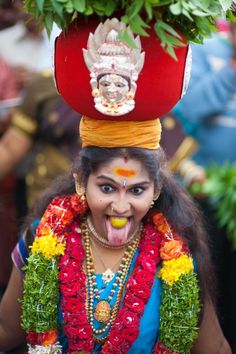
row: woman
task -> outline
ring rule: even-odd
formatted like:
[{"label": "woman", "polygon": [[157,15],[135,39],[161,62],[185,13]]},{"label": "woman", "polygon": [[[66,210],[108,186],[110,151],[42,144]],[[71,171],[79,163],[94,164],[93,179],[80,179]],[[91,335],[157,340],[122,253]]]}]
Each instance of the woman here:
[{"label": "woman", "polygon": [[[120,287],[120,291],[128,294],[129,288],[133,286],[134,277],[138,255],[143,251],[144,266],[149,272],[142,272],[147,277],[144,284],[141,280],[136,284],[135,301],[132,305],[132,298],[123,298],[123,309],[128,307],[130,316],[142,314],[139,334],[136,326],[121,328],[114,334],[114,327],[110,329],[111,344],[119,340],[119,331],[123,334],[128,332],[124,346],[131,342],[129,353],[151,353],[158,339],[160,317],[159,313],[161,290],[160,278],[153,279],[153,261],[160,268],[160,259],[175,259],[180,255],[186,255],[186,244],[190,247],[198,271],[201,290],[201,299],[205,306],[201,310],[199,323],[200,331],[196,334],[189,321],[185,322],[189,328],[181,334],[190,333],[197,338],[190,353],[231,353],[221,331],[213,307],[211,297],[210,265],[203,232],[198,212],[190,199],[178,187],[166,168],[164,156],[160,148],[154,152],[136,148],[104,149],[90,147],[83,150],[73,168],[73,172],[83,183],[86,188],[86,197],[89,209],[82,218],[75,213],[69,232],[70,242],[75,238],[75,243],[82,236],[85,252],[85,266],[89,282],[92,276],[92,283],[88,285],[94,300],[94,309],[103,298],[107,299],[112,296],[113,290]],[[5,332],[9,342],[14,346],[25,338],[20,329],[20,305],[13,301],[22,293],[22,276],[18,270],[14,269],[8,289],[1,306],[1,320],[8,314]],[[61,293],[67,299],[65,303],[61,300],[62,311],[69,317],[77,314],[80,321],[85,307],[85,299],[80,300],[74,296],[69,296],[63,289],[65,278],[70,276],[69,270],[65,268],[68,263],[80,261],[78,254],[69,256],[69,248],[60,261]],[[71,173],[54,186],[50,193],[45,195],[39,208],[37,216],[41,217],[50,200],[57,196],[71,196],[70,203],[74,197],[75,186]],[[98,320],[89,318],[90,325],[94,327],[94,334],[98,339],[104,337],[104,333],[100,334],[96,332],[99,325],[104,329],[103,315],[97,311]],[[158,230],[166,226],[163,214],[174,228],[170,232],[173,241],[166,241]],[[191,309],[185,309],[187,298],[183,298],[184,305],[174,303],[186,315],[191,311],[195,311],[197,316],[200,309],[191,302]],[[155,244],[147,242],[145,250],[141,251],[141,243],[146,234],[149,238],[155,231]],[[183,344],[178,337],[177,343],[178,348],[186,348],[181,353],[189,352],[189,343]],[[76,328],[71,321],[63,326],[66,334]],[[26,324],[37,312],[33,313],[28,307],[27,318],[22,319]],[[99,351],[101,346],[99,340],[95,340],[95,353]],[[124,278],[122,284],[117,282],[118,270]],[[84,325],[84,337],[88,340],[89,336]],[[69,335],[72,347],[77,343]],[[147,303],[143,313],[142,306],[148,296]],[[15,260],[16,265],[21,269],[22,264]],[[151,206],[153,198],[158,198],[153,206]],[[78,303],[72,305],[72,299],[77,299]],[[159,251],[161,241],[160,256],[153,254]],[[70,299],[70,311],[66,309]],[[63,344],[65,340],[61,334],[60,339]],[[162,349],[156,349],[158,353],[163,353]],[[74,276],[77,282],[84,282]],[[167,315],[162,307],[163,317]],[[153,282],[152,288],[146,286]],[[38,288],[36,280],[34,290]],[[73,308],[82,304],[82,308]],[[111,304],[117,299],[110,299]],[[120,309],[117,316],[122,316]],[[178,327],[178,322],[171,324]],[[127,352],[124,349],[116,352]],[[181,240],[175,232],[181,235]],[[77,323],[78,332],[81,330]],[[75,182],[78,190],[78,181]],[[184,286],[184,282],[178,282]],[[61,310],[59,316],[61,322]]]},{"label": "woman", "polygon": [[[192,202],[178,187],[166,167],[166,162],[159,144],[161,129],[155,108],[149,120],[140,121],[120,119],[121,115],[132,117],[137,114],[139,92],[135,101],[138,74],[142,71],[144,58],[138,38],[134,39],[137,45],[135,50],[118,40],[119,30],[123,27],[116,18],[99,25],[93,36],[89,35],[88,50],[83,51],[86,64],[90,72],[90,82],[95,103],[87,93],[89,110],[95,114],[93,118],[83,117],[80,124],[80,132],[83,148],[70,174],[55,184],[38,206],[34,220],[13,253],[14,268],[9,286],[1,303],[0,316],[1,321],[0,334],[1,349],[5,349],[18,344],[24,340],[24,333],[20,328],[21,308],[15,299],[22,296],[22,277],[18,269],[26,271],[22,305],[22,328],[27,332],[28,353],[195,353],[199,354],[232,353],[220,329],[213,306],[210,276],[211,272],[208,254],[200,219]],[[73,90],[70,73],[75,51],[69,51],[64,58],[65,40],[71,44],[76,37],[76,47],[84,48],[84,43],[78,43],[79,37],[74,34],[78,29],[73,28],[71,33],[59,38],[56,50],[56,75],[58,87],[63,96],[67,96],[69,87],[72,102],[84,104],[83,99],[74,100],[77,90]],[[129,91],[121,97],[117,95],[118,87],[113,94],[115,75],[128,78],[130,82]],[[99,86],[99,80],[104,73],[108,82],[105,96]],[[183,69],[187,53],[185,47],[182,61],[175,65]],[[184,75],[181,71],[178,92],[182,91]],[[68,65],[60,77],[60,66]],[[77,85],[84,90],[89,85],[83,85]],[[104,119],[95,121],[96,115]],[[147,116],[151,113],[146,106]],[[80,72],[76,78],[84,76]],[[107,116],[112,116],[112,120],[107,120]]]}]

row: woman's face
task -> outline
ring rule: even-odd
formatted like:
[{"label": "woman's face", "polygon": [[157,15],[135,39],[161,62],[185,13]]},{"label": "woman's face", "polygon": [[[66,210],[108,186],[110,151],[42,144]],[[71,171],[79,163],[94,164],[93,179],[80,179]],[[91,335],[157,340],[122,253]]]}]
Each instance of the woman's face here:
[{"label": "woman's face", "polygon": [[86,197],[91,213],[91,218],[96,231],[103,237],[109,240],[110,244],[115,245],[125,243],[127,239],[138,227],[142,219],[148,211],[154,195],[154,182],[150,180],[149,175],[138,160],[123,158],[116,158],[104,166],[103,164],[95,173],[90,174],[86,189]]}]

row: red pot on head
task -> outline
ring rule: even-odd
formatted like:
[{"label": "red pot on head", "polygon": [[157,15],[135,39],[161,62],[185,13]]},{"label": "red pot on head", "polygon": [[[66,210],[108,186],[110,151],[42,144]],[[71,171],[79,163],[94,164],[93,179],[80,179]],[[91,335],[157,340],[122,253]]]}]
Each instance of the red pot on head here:
[{"label": "red pot on head", "polygon": [[143,68],[139,75],[137,82],[137,90],[135,96],[135,106],[132,111],[122,116],[109,116],[101,113],[95,109],[94,103],[94,99],[91,93],[90,78],[90,73],[85,63],[82,49],[87,47],[87,43],[89,34],[94,32],[99,23],[98,19],[89,19],[86,23],[81,20],[80,22],[75,21],[66,32],[62,32],[56,40],[55,47],[55,77],[58,90],[66,102],[75,110],[82,114],[96,119],[111,120],[150,120],[161,116],[170,111],[182,96],[188,52],[188,45],[176,49],[177,61],[164,51],[160,44],[160,42],[152,28],[149,32],[149,37],[142,37],[141,40],[142,49],[145,53],[145,60]]}]

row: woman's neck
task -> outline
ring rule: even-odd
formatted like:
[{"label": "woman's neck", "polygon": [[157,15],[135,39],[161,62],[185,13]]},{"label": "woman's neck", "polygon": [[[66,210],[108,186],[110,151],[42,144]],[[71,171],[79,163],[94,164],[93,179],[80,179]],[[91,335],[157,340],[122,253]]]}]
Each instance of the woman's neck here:
[{"label": "woman's neck", "polygon": [[96,274],[97,273],[104,273],[108,268],[112,270],[114,274],[117,270],[118,270],[126,249],[126,247],[119,249],[115,249],[104,247],[95,240],[91,238],[90,240],[93,260]]}]

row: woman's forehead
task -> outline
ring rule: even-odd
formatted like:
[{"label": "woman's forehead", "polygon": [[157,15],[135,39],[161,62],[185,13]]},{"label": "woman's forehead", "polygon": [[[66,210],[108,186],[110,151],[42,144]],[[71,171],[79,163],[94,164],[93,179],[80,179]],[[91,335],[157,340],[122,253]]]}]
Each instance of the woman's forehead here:
[{"label": "woman's forehead", "polygon": [[132,178],[140,176],[147,178],[148,176],[148,172],[146,169],[139,160],[131,158],[123,157],[118,157],[120,158],[115,158],[105,164],[101,165],[96,172],[97,175],[102,174],[106,174],[113,175],[117,177],[128,178]]}]

